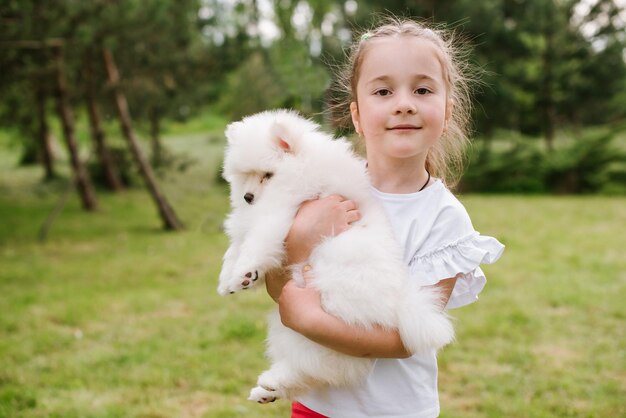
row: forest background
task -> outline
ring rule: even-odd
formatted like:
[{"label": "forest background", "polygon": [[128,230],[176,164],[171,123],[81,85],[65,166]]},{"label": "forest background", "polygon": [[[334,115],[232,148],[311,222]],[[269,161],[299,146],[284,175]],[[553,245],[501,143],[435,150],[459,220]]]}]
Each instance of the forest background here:
[{"label": "forest background", "polygon": [[[15,130],[14,141],[21,149],[23,162],[50,161],[50,140],[46,120],[52,116],[52,98],[60,96],[56,72],[62,70],[64,102],[73,110],[93,109],[92,128],[96,137],[102,123],[116,118],[113,89],[123,92],[131,110],[133,122],[151,138],[156,163],[160,159],[162,125],[169,120],[182,121],[209,111],[231,120],[268,108],[291,107],[316,118],[339,133],[346,133],[322,114],[337,97],[333,95],[333,76],[356,32],[368,27],[382,13],[416,17],[451,27],[468,46],[468,59],[474,64],[480,84],[475,88],[474,131],[477,141],[461,190],[494,192],[625,193],[624,142],[616,139],[623,130],[626,111],[625,8],[623,0],[443,1],[330,1],[260,0],[238,1],[200,0],[166,1],[99,0],[86,2],[5,1],[1,8],[0,115],[2,126]],[[122,75],[120,81],[110,82],[102,56],[106,49]],[[52,168],[48,167],[46,177],[52,177]]]},{"label": "forest background", "polygon": [[293,0],[0,0],[0,417],[252,417],[287,416],[286,402],[262,407],[245,402],[247,392],[267,363],[263,357],[264,315],[273,305],[262,291],[221,300],[214,291],[226,240],[221,226],[228,207],[228,188],[219,177],[226,123],[248,114],[274,107],[293,107],[340,135],[352,135],[326,111],[333,100],[333,76],[354,36],[384,14],[420,18],[452,28],[469,47],[467,56],[481,77],[475,89],[473,145],[458,192],[479,231],[497,237],[508,246],[502,261],[486,268],[490,281],[478,304],[456,311],[458,342],[440,354],[442,417],[626,417],[626,339],[625,328],[626,260],[623,256],[623,227],[626,223],[626,6],[622,0],[297,1]]}]

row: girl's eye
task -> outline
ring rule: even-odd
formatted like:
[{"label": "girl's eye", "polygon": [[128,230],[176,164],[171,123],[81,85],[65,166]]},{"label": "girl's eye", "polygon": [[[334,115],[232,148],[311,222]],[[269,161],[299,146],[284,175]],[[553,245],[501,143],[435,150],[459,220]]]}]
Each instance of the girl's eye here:
[{"label": "girl's eye", "polygon": [[265,173],[261,179],[261,181],[259,182],[263,183],[268,180],[273,176],[273,173],[267,172],[269,173]]},{"label": "girl's eye", "polygon": [[391,91],[387,89],[380,89],[376,91],[375,94],[379,96],[387,96],[391,94]]},{"label": "girl's eye", "polygon": [[419,95],[425,95],[431,93],[431,91],[427,88],[417,88],[415,92]]}]

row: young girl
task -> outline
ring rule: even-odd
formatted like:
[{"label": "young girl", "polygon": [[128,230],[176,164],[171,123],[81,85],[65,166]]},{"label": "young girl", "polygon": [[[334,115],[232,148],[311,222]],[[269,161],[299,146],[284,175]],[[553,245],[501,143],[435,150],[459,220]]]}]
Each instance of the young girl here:
[{"label": "young girl", "polygon": [[[364,139],[373,194],[380,200],[389,216],[397,239],[405,249],[405,260],[412,279],[425,286],[435,286],[441,290],[442,307],[453,308],[466,305],[476,300],[486,281],[479,264],[496,262],[504,248],[495,238],[482,236],[474,230],[466,210],[447,188],[467,141],[468,101],[467,84],[456,52],[443,34],[412,21],[393,21],[363,35],[352,51],[346,83],[350,96],[350,116],[357,134]],[[319,293],[311,287],[298,288],[292,281],[272,277],[267,280],[268,293],[278,302],[282,321],[287,326],[316,342],[349,355],[377,358],[373,371],[361,386],[344,388],[326,388],[308,393],[292,405],[292,417],[358,418],[363,417],[430,418],[439,416],[436,352],[409,354],[396,331],[379,328],[367,330],[349,325],[325,312],[321,306]],[[312,249],[325,236],[344,232],[360,215],[353,202],[332,196],[303,204],[286,239],[288,263],[305,263]],[[307,281],[316,273],[305,265],[303,272]]]}]

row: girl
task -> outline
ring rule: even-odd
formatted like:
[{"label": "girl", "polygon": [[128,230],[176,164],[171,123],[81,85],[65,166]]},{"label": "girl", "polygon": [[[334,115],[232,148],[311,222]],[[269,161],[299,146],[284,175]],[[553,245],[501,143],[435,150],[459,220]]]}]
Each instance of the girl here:
[{"label": "girl", "polygon": [[[485,284],[485,277],[478,264],[496,262],[504,248],[495,238],[483,236],[476,232],[465,209],[447,188],[458,165],[466,142],[469,106],[467,85],[457,53],[443,34],[412,21],[393,21],[363,35],[352,50],[345,82],[350,97],[349,110],[356,133],[364,139],[372,193],[381,201],[389,216],[396,236],[405,249],[405,259],[412,278],[425,286],[435,286],[441,290],[442,307],[455,308],[474,302]],[[396,330],[378,328],[367,330],[349,325],[325,312],[321,306],[319,293],[310,287],[299,288],[293,282],[271,276],[267,281],[268,292],[278,302],[282,321],[287,326],[316,342],[346,354],[378,358],[368,380],[358,387],[320,389],[302,396],[292,406],[292,417],[319,417],[346,418],[377,417],[430,418],[439,416],[436,352],[408,354]],[[354,203],[337,195],[303,204],[286,239],[288,264],[305,263],[314,246],[325,236],[341,233],[360,217]],[[302,272],[307,280],[316,273],[305,265]]]}]

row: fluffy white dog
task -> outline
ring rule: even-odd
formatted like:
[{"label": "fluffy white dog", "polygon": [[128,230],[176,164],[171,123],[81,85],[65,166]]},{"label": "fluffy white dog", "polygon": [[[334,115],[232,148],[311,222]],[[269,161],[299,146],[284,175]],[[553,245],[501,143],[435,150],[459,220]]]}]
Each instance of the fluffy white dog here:
[{"label": "fluffy white dog", "polygon": [[[230,124],[226,130],[227,144],[223,175],[230,184],[232,211],[224,224],[232,243],[225,254],[217,292],[224,295],[247,289],[262,281],[267,272],[283,265],[285,252],[283,243],[301,202],[336,193],[356,202],[362,218],[346,231],[336,236],[324,239],[313,251],[308,261],[313,273],[312,285],[320,292],[324,310],[348,323],[366,328],[378,325],[388,329],[397,329],[406,348],[412,352],[437,349],[449,343],[454,337],[453,327],[441,307],[438,293],[433,288],[421,288],[410,282],[401,251],[382,208],[372,195],[364,161],[357,158],[346,140],[333,138],[319,131],[319,126],[291,111],[278,110],[259,113]],[[272,363],[270,369],[261,374],[248,399],[264,403],[280,398],[291,398],[315,386],[326,385],[338,386],[355,384],[365,378],[373,365],[373,360],[345,355],[315,343],[281,324],[277,310],[270,318],[267,353]]]}]

